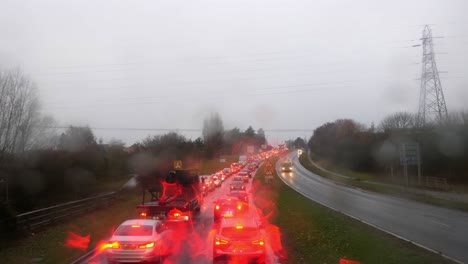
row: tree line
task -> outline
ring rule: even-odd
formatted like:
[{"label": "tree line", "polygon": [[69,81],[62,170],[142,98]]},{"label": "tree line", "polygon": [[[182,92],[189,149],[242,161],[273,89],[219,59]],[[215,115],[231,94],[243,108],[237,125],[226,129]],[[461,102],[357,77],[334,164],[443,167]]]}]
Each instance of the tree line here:
[{"label": "tree line", "polygon": [[57,125],[53,118],[42,113],[38,89],[32,80],[19,69],[13,70],[0,70],[0,217],[28,211],[71,200],[80,199],[99,192],[100,185],[118,180],[123,175],[134,173],[145,175],[155,174],[160,177],[171,169],[173,160],[182,159],[187,167],[196,167],[202,158],[210,159],[223,155],[246,153],[247,146],[253,146],[257,149],[266,142],[265,133],[261,128],[256,131],[250,126],[244,132],[237,128],[225,130],[219,113],[212,113],[203,122],[202,136],[193,140],[174,132],[149,137],[131,146],[127,146],[119,140],[111,140],[104,144],[101,140],[97,140],[92,130],[86,126],[70,126],[61,132],[56,129]]},{"label": "tree line", "polygon": [[336,164],[358,171],[369,172],[374,172],[380,175],[388,175],[393,168],[397,173],[401,172],[400,151],[403,143],[415,143],[419,144],[420,153],[423,171],[423,176],[431,176],[447,178],[452,182],[466,182],[468,178],[468,112],[453,113],[441,122],[422,125],[418,120],[417,115],[405,112],[398,112],[385,117],[376,128],[373,124],[368,127],[352,119],[340,119],[326,123],[317,128],[308,142],[308,146],[312,153],[320,157],[331,161]]},{"label": "tree line", "polygon": [[130,159],[131,166],[139,176],[139,181],[144,185],[160,180],[167,175],[168,171],[173,170],[173,160],[182,160],[185,168],[198,168],[202,160],[215,158],[225,155],[233,155],[246,154],[249,146],[257,150],[267,143],[264,130],[260,128],[256,132],[250,125],[244,132],[236,127],[226,131],[219,113],[211,113],[203,122],[202,136],[192,140],[174,132],[149,137],[138,144],[137,151]]}]

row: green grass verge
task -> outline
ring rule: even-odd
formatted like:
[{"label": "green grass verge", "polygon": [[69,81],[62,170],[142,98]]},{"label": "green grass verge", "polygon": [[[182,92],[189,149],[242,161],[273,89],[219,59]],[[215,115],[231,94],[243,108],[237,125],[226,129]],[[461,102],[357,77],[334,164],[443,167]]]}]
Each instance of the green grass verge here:
[{"label": "green grass verge", "polygon": [[321,263],[338,264],[340,258],[359,260],[362,264],[371,263],[389,264],[410,263],[420,264],[435,263],[452,263],[438,255],[396,238],[312,201],[298,193],[286,185],[276,176],[272,182],[267,185],[264,181],[263,170],[259,169],[256,179],[259,183],[255,193],[255,197],[269,198],[274,200],[277,206],[278,212],[272,223],[281,229],[283,246],[287,252],[287,259],[282,263]]},{"label": "green grass verge", "polygon": [[[39,263],[70,263],[95,247],[99,241],[107,239],[112,233],[113,229],[125,220],[137,217],[137,211],[134,207],[140,202],[141,194],[138,190],[129,192],[122,193],[113,204],[106,208],[102,208],[88,214],[71,219],[47,228],[29,236],[16,241],[12,241],[8,247],[0,251],[0,258],[2,263],[32,263],[34,259]],[[87,249],[69,248],[65,246],[69,230],[82,236],[90,235],[90,242]]]},{"label": "green grass verge", "polygon": [[237,155],[232,155],[230,156],[222,156],[221,159],[225,159],[225,162],[220,162],[220,158],[208,160],[204,160],[201,165],[200,168],[200,174],[203,175],[210,174],[223,169],[223,168],[227,168],[230,167],[231,163],[239,162],[238,161],[239,156]]},{"label": "green grass verge", "polygon": [[304,154],[299,157],[300,164],[308,170],[312,172],[317,175],[328,178],[337,182],[367,190],[375,192],[397,196],[433,205],[464,211],[468,212],[468,203],[457,201],[442,199],[427,195],[424,194],[411,192],[411,189],[406,188],[401,186],[388,184],[384,185],[362,182],[362,181],[343,178],[321,170],[312,164],[307,158],[307,154]]}]

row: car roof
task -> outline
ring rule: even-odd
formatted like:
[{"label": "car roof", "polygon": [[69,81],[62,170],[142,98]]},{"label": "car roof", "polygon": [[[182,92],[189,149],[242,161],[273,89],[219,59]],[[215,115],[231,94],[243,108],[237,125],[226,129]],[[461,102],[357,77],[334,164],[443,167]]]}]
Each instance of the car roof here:
[{"label": "car roof", "polygon": [[161,220],[149,219],[132,219],[124,221],[121,225],[157,225],[158,223],[162,223],[162,221]]},{"label": "car roof", "polygon": [[233,180],[231,183],[231,185],[240,185],[238,184],[243,185],[244,185],[244,182],[241,180]]}]

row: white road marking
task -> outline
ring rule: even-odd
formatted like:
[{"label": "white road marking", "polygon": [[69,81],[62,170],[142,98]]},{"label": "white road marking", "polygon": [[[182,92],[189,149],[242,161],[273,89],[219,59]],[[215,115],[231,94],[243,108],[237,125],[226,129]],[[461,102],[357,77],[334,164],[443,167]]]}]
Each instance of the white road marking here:
[{"label": "white road marking", "polygon": [[442,225],[446,227],[448,227],[450,226],[444,223],[432,220],[429,220],[432,222],[437,224]]}]

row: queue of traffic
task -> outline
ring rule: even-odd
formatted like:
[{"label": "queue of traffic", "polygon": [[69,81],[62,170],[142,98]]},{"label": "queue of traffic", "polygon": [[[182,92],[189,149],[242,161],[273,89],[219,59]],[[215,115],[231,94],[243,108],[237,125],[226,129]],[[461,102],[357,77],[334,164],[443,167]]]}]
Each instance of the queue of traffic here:
[{"label": "queue of traffic", "polygon": [[[168,256],[196,251],[196,243],[192,243],[201,237],[193,229],[204,200],[215,190],[225,185],[224,189],[229,190],[223,196],[213,197],[213,207],[211,232],[213,235],[207,245],[212,244],[212,250],[209,262],[215,262],[219,259],[235,257],[243,257],[255,260],[255,263],[265,263],[266,245],[264,226],[253,203],[250,198],[250,185],[257,169],[265,158],[279,153],[272,151],[254,156],[243,162],[231,164],[230,168],[225,168],[211,175],[205,175],[199,176],[191,170],[178,170],[170,173],[165,180],[158,185],[149,187],[143,191],[143,203],[137,206],[140,218],[125,221],[116,229],[113,235],[103,248],[108,263],[133,262],[157,262],[162,263]],[[189,263],[197,263],[195,260]]]}]

